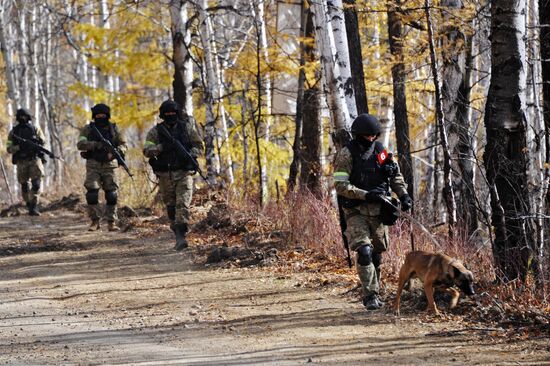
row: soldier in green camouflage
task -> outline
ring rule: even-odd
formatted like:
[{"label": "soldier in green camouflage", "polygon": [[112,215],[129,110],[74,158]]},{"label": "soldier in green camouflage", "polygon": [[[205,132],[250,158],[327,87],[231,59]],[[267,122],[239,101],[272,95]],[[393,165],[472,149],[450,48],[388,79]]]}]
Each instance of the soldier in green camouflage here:
[{"label": "soldier in green camouflage", "polygon": [[126,150],[126,142],[122,134],[114,123],[110,122],[110,108],[104,104],[98,104],[91,108],[93,121],[88,124],[81,129],[78,142],[77,147],[81,152],[81,156],[86,159],[86,175],[84,185],[87,191],[86,195],[86,199],[88,206],[88,213],[91,223],[88,231],[94,231],[100,229],[100,220],[102,215],[99,205],[99,192],[100,188],[104,190],[105,194],[106,207],[105,214],[108,224],[108,231],[117,231],[116,221],[117,217],[116,213],[118,197],[117,191],[118,187],[115,169],[118,165],[116,159],[109,151],[98,134],[92,129],[92,125],[96,127],[103,137],[110,141],[113,146],[123,155]]},{"label": "soldier in green camouflage", "polygon": [[[176,244],[174,248],[178,251],[188,247],[186,236],[189,229],[190,209],[193,191],[193,176],[196,172],[196,166],[189,156],[180,153],[169,136],[165,136],[158,126],[154,126],[147,134],[143,152],[152,167],[155,174],[159,180],[159,187],[163,202],[166,206],[167,214],[171,222],[171,228],[174,232],[176,237]],[[172,100],[165,100],[159,108],[159,117],[164,121],[160,123],[171,136],[181,143],[195,161],[203,149],[202,141],[196,130],[194,121],[191,117],[183,114],[178,104]]]},{"label": "soldier in green camouflage", "polygon": [[44,135],[39,125],[33,125],[31,122],[32,117],[26,109],[22,108],[17,110],[16,115],[17,125],[8,133],[7,148],[8,153],[13,154],[12,161],[17,167],[17,179],[21,187],[22,197],[26,204],[30,216],[36,216],[40,215],[37,207],[39,199],[39,191],[41,187],[41,179],[44,175],[43,160],[45,161],[43,154],[30,144],[21,140],[22,139],[27,140],[39,145],[44,145]]},{"label": "soldier in green camouflage", "polygon": [[386,203],[379,197],[383,196],[389,198],[392,190],[398,196],[401,202],[401,209],[406,210],[411,209],[412,201],[407,192],[407,186],[397,164],[392,161],[386,161],[387,157],[384,148],[381,143],[376,140],[380,133],[380,125],[376,117],[366,114],[362,114],[355,119],[352,125],[352,132],[355,138],[339,151],[335,159],[334,168],[334,178],[336,190],[341,199],[347,227],[345,234],[348,240],[351,250],[355,251],[357,273],[361,282],[363,291],[363,304],[369,310],[374,310],[382,307],[383,303],[379,297],[380,267],[383,252],[387,250],[389,243],[387,226],[383,222],[381,214]]}]

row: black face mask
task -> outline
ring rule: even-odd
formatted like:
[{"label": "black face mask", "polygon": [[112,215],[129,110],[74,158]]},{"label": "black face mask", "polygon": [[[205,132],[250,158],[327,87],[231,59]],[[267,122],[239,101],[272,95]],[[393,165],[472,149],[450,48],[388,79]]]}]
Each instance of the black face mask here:
[{"label": "black face mask", "polygon": [[368,149],[371,147],[374,142],[374,139],[373,141],[369,141],[369,140],[361,136],[358,136],[356,139],[357,141],[363,148]]},{"label": "black face mask", "polygon": [[178,120],[178,116],[175,114],[173,115],[165,115],[164,117],[164,121],[169,124],[172,125]]},{"label": "black face mask", "polygon": [[103,118],[94,118],[94,122],[98,125],[103,127],[108,125],[109,119],[105,117],[101,117]]},{"label": "black face mask", "polygon": [[17,116],[17,121],[20,123],[28,123],[30,120],[28,116],[19,116],[18,118]]}]

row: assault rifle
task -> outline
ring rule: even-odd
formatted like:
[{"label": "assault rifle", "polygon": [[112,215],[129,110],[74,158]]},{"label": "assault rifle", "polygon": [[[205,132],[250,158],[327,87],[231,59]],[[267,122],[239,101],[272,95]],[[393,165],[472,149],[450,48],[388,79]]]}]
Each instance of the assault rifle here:
[{"label": "assault rifle", "polygon": [[119,150],[115,147],[112,144],[109,140],[104,137],[93,123],[89,123],[92,130],[97,136],[111,154],[114,156],[118,163],[118,165],[123,167],[126,172],[127,172],[131,179],[133,179],[133,175],[130,171],[128,166]]},{"label": "assault rifle", "polygon": [[[349,243],[347,238],[345,232],[347,228],[347,224],[345,219],[345,215],[343,210],[342,201],[344,197],[337,195],[337,203],[339,216],[339,220],[341,232],[341,235],[347,255],[347,261],[349,268],[352,268],[352,261],[349,248]],[[347,145],[352,138],[350,132],[345,129],[341,129],[331,134],[335,144],[340,148]]]},{"label": "assault rifle", "polygon": [[[21,143],[26,144],[31,146],[40,152],[47,155],[51,158],[53,159],[57,159],[61,161],[65,161],[62,158],[55,155],[53,153],[42,146],[29,139],[26,139],[15,134],[12,134],[12,138],[13,136],[21,145]],[[45,161],[43,158],[41,159]]]},{"label": "assault rifle", "polygon": [[195,171],[199,174],[202,179],[210,186],[210,183],[204,175],[197,161],[183,145],[180,141],[173,137],[163,124],[157,124],[157,128],[160,133],[164,136],[169,139],[171,143],[175,146],[176,149],[179,154],[185,156],[190,159],[194,166]]},{"label": "assault rifle", "polygon": [[341,200],[342,196],[337,196],[337,200],[339,215],[340,229],[341,227],[341,234],[344,245],[347,255],[347,261],[349,268],[352,268],[352,261],[350,253],[349,244],[348,240],[345,234],[345,232],[347,228],[347,224],[345,219],[345,215],[343,211],[342,204]]}]

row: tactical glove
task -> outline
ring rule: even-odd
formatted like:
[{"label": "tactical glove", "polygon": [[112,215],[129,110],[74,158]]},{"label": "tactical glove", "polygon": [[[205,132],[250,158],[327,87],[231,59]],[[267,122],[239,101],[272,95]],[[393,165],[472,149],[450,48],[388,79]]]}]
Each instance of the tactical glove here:
[{"label": "tactical glove", "polygon": [[390,161],[382,165],[381,170],[385,177],[392,178],[396,175],[398,171],[398,167],[397,163],[393,161]]},{"label": "tactical glove", "polygon": [[404,195],[400,197],[401,207],[402,211],[406,211],[410,210],[413,204],[411,197],[407,194],[404,194]]}]

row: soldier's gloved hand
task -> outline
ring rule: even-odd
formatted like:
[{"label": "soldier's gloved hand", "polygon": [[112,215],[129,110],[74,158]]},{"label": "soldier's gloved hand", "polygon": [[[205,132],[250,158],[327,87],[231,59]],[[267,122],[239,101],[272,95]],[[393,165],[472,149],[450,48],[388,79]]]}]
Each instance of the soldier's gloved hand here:
[{"label": "soldier's gloved hand", "polygon": [[404,194],[404,195],[400,197],[401,207],[402,211],[406,211],[410,210],[413,204],[413,202],[411,198],[408,194]]},{"label": "soldier's gloved hand", "polygon": [[381,170],[385,177],[392,178],[397,174],[398,170],[398,166],[396,162],[394,161],[390,161],[381,166]]}]

